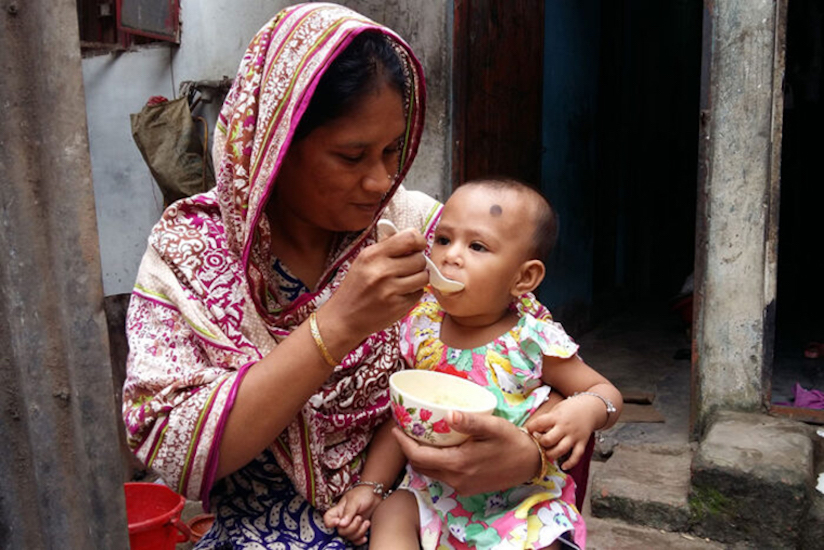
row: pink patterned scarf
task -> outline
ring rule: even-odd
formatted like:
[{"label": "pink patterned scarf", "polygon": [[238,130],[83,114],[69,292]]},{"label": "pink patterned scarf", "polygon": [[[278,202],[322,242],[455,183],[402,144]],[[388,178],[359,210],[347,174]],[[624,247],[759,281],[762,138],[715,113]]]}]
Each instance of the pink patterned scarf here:
[{"label": "pink patterned scarf", "polygon": [[[268,250],[269,226],[263,210],[297,125],[320,78],[332,60],[360,32],[373,29],[390,37],[404,66],[408,84],[404,97],[408,123],[397,184],[387,196],[381,216],[393,218],[403,226],[418,226],[429,238],[440,211],[436,201],[399,187],[417,151],[423,125],[424,83],[421,67],[406,44],[391,31],[339,5],[314,3],[287,7],[262,29],[248,47],[219,117],[214,147],[217,181],[215,190],[171,204],[152,232],[132,296],[127,325],[130,348],[123,412],[130,444],[137,456],[181,493],[206,501],[214,481],[220,437],[238,386],[247,369],[281,342],[337,289],[361,249],[375,242],[374,223],[367,231],[344,238],[322,276],[317,292],[304,294],[293,303],[280,303],[273,288],[272,258]],[[356,478],[374,428],[386,417],[388,377],[398,366],[397,326],[371,336],[345,359],[270,448],[298,491],[317,507],[326,509]]]}]

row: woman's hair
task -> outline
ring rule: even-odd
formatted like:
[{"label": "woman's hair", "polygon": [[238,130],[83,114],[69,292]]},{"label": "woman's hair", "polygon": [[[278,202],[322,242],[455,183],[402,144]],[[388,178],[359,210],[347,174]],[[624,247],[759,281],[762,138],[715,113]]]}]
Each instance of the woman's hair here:
[{"label": "woman's hair", "polygon": [[406,80],[401,60],[393,45],[391,38],[379,32],[365,31],[355,37],[352,41],[332,62],[320,79],[308,106],[300,120],[293,139],[298,141],[306,137],[315,129],[343,115],[368,93],[375,91],[383,84],[389,85],[403,95],[406,87]]},{"label": "woman's hair", "polygon": [[512,190],[527,194],[534,200],[530,201],[536,208],[534,220],[533,245],[531,251],[531,258],[546,262],[557,240],[558,228],[557,216],[554,209],[546,197],[533,187],[519,180],[508,177],[492,176],[468,181],[463,184],[484,187],[501,190]]}]

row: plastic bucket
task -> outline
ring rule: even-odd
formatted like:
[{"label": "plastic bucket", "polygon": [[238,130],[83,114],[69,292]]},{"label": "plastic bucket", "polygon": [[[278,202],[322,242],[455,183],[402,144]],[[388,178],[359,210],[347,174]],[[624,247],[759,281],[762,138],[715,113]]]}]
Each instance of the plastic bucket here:
[{"label": "plastic bucket", "polygon": [[185,504],[185,498],[164,485],[152,483],[131,482],[124,485],[126,501],[128,528],[131,550],[174,550],[177,543],[189,541],[191,531],[181,520],[180,516]]}]

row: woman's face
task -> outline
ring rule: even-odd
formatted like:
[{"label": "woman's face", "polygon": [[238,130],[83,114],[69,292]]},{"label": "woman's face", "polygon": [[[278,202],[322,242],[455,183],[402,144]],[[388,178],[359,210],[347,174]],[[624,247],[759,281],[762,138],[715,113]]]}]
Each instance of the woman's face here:
[{"label": "woman's face", "polygon": [[340,232],[362,230],[370,224],[378,211],[384,195],[393,185],[398,166],[401,143],[406,128],[401,94],[385,83],[374,92],[370,92],[347,113],[315,129],[302,140],[291,145],[284,160],[276,182],[274,211],[281,220],[289,219],[330,231]]}]

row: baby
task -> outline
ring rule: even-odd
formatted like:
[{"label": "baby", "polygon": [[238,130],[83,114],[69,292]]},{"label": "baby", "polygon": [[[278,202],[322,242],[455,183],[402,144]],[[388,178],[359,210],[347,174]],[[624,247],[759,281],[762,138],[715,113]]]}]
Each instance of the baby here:
[{"label": "baby", "polygon": [[[531,294],[545,276],[544,258],[548,256],[558,230],[554,213],[546,199],[524,183],[508,179],[482,179],[461,185],[445,204],[430,256],[445,276],[466,284],[462,291],[452,294],[429,291],[401,324],[401,352],[410,367],[440,371],[472,380],[493,392],[499,400],[494,414],[521,427],[554,389],[566,397],[541,418],[542,433],[527,433],[542,450],[542,466],[532,481],[506,490],[469,496],[458,495],[451,486],[408,468],[398,490],[387,497],[383,487],[390,486],[406,462],[391,432],[392,420],[380,429],[371,444],[360,480],[324,516],[327,525],[357,544],[364,544],[371,525],[370,548],[474,548],[485,549],[585,547],[585,524],[574,504],[574,481],[563,471],[577,464],[593,431],[614,425],[623,403],[619,390],[577,356],[578,347]],[[568,454],[569,458],[559,465],[556,460]]]}]

